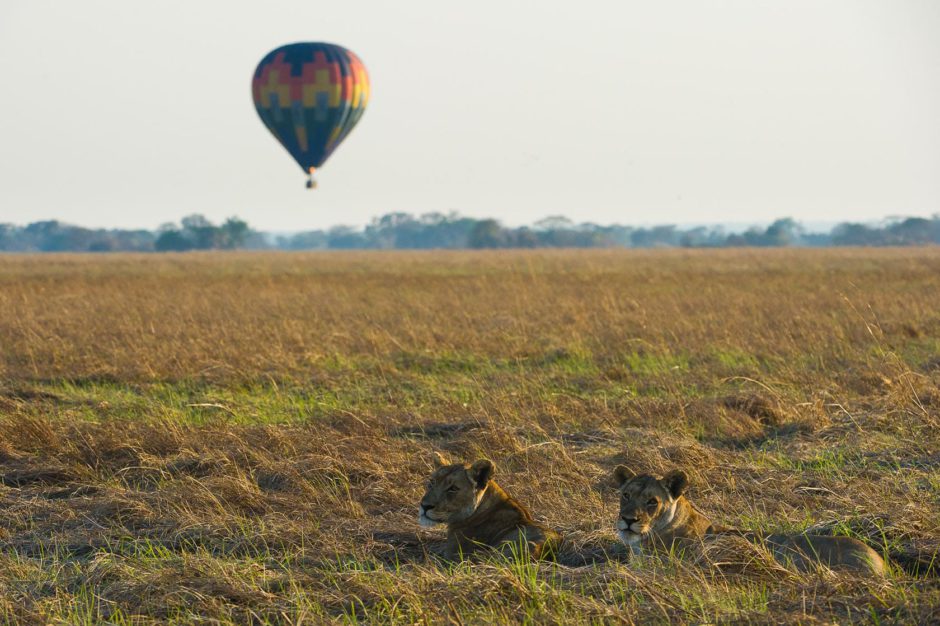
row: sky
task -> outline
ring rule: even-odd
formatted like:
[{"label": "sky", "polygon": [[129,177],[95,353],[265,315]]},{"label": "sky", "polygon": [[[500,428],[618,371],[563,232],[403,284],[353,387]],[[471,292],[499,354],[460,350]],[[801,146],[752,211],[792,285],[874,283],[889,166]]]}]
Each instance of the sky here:
[{"label": "sky", "polygon": [[[871,221],[897,215],[927,216],[940,212],[940,3],[936,0],[637,0],[560,2],[403,0],[263,2],[88,0],[1,0],[0,13],[0,222],[26,223],[49,218],[91,227],[153,228],[196,212],[218,221],[236,215],[263,231],[298,231],[340,224],[363,225],[385,212],[451,212],[519,225],[560,213],[578,222],[645,224],[763,223],[788,215],[804,222]],[[333,41],[355,51],[369,69],[373,97],[360,123],[319,172],[319,189],[306,191],[304,174],[258,120],[249,85],[256,63],[272,48],[298,41]]]}]

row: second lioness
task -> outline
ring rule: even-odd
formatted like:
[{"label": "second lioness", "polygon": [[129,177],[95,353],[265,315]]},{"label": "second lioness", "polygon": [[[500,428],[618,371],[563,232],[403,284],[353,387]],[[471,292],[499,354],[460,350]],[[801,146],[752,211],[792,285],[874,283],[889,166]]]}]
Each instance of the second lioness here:
[{"label": "second lioness", "polygon": [[552,530],[534,521],[528,510],[499,487],[492,479],[495,467],[491,461],[484,459],[471,464],[448,464],[436,456],[434,470],[420,504],[419,523],[423,526],[447,524],[447,538],[443,552],[445,557],[452,558],[469,555],[481,548],[496,548],[508,555],[526,550],[535,558],[552,553],[560,536]]},{"label": "second lioness", "polygon": [[617,527],[622,541],[636,553],[644,547],[670,547],[688,540],[702,540],[711,535],[726,533],[736,534],[767,546],[777,561],[783,564],[791,563],[804,572],[822,564],[835,569],[853,570],[860,573],[883,575],[885,566],[884,561],[878,553],[857,539],[842,536],[792,535],[775,534],[763,535],[716,526],[692,505],[684,495],[688,480],[684,472],[675,470],[660,478],[648,474],[636,475],[623,465],[614,470],[621,497]]}]

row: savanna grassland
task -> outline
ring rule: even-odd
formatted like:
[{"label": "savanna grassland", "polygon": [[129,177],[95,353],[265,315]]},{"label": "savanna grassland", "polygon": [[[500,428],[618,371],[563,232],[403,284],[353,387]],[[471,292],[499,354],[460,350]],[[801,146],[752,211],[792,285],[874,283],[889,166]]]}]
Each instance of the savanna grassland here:
[{"label": "savanna grassland", "polygon": [[[691,475],[690,498],[716,522],[754,530],[814,531],[859,536],[885,554],[927,556],[940,545],[940,249],[652,251],[15,256],[0,257],[0,621],[26,623],[470,623],[940,622],[940,578],[893,566],[882,581],[829,572],[800,573],[772,564],[758,551],[720,542],[692,553],[629,558],[616,541],[617,498],[609,474],[618,463],[658,473],[679,466]],[[455,460],[493,459],[498,482],[568,539],[556,564],[492,558],[450,564],[431,555],[443,531],[418,528],[417,510],[435,450]]]}]

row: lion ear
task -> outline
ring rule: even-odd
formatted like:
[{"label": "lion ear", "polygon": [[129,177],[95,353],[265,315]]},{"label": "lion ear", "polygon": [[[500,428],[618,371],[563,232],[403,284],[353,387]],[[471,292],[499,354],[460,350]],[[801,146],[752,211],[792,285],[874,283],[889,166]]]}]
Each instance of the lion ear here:
[{"label": "lion ear", "polygon": [[635,476],[635,473],[624,465],[618,465],[614,471],[614,477],[617,483],[617,486],[620,487]]},{"label": "lion ear", "polygon": [[683,494],[688,484],[688,477],[682,470],[673,470],[666,474],[661,481],[673,498],[678,498]]},{"label": "lion ear", "polygon": [[495,466],[493,462],[487,459],[483,459],[475,462],[468,470],[468,475],[470,479],[475,485],[477,489],[483,489],[491,478],[495,470]]},{"label": "lion ear", "polygon": [[432,463],[435,469],[441,468],[450,464],[446,458],[440,453],[435,450],[432,455]]}]

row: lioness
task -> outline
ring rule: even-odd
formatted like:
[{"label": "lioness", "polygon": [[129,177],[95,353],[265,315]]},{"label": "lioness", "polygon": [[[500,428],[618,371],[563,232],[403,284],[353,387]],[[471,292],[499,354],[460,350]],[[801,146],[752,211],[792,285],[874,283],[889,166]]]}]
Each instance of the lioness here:
[{"label": "lioness", "polygon": [[554,550],[560,536],[554,531],[534,521],[529,511],[500,488],[491,478],[495,470],[494,462],[484,459],[471,464],[447,464],[442,457],[434,457],[435,467],[420,505],[418,520],[421,525],[427,527],[439,524],[447,524],[447,537],[443,552],[444,557],[455,558],[470,554],[482,547],[496,548],[508,556],[525,548],[536,559]]},{"label": "lioness", "polygon": [[680,470],[673,470],[660,479],[648,474],[637,475],[624,466],[617,466],[614,474],[621,495],[619,519],[616,524],[621,540],[636,554],[645,546],[670,546],[688,540],[700,540],[712,534],[733,533],[758,542],[764,542],[778,562],[782,564],[792,563],[801,571],[810,570],[820,564],[836,569],[841,569],[882,576],[886,565],[878,553],[857,539],[841,536],[800,535],[790,536],[780,534],[762,535],[713,525],[707,517],[697,510],[683,494],[688,484],[688,477]]}]

